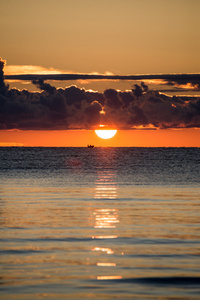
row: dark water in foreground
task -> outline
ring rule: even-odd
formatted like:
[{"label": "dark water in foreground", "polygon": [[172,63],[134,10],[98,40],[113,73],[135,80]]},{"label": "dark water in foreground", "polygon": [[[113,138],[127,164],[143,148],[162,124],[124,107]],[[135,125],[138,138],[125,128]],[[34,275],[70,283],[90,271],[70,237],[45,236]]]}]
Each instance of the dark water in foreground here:
[{"label": "dark water in foreground", "polygon": [[1,260],[1,299],[144,299],[200,299],[200,148],[19,148],[0,148],[0,184]]}]

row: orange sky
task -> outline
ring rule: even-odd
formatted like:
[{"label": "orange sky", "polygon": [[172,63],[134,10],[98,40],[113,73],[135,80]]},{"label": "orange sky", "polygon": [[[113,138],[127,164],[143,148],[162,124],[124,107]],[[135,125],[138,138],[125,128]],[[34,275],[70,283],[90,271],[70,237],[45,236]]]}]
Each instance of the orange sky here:
[{"label": "orange sky", "polygon": [[1,57],[7,60],[8,65],[28,65],[63,70],[78,73],[98,72],[103,73],[107,71],[117,74],[179,73],[194,73],[200,71],[200,62],[199,58],[200,48],[200,20],[199,16],[200,6],[200,0],[170,0],[166,1],[156,0],[103,0],[99,1],[89,0],[76,0],[70,1],[56,0],[1,0],[1,16],[0,20],[1,34]]},{"label": "orange sky", "polygon": [[[200,20],[199,16],[200,6],[200,0],[171,0],[167,1],[155,0],[103,0],[99,1],[89,0],[76,0],[70,1],[56,0],[2,0],[0,24],[1,29],[1,57],[7,61],[7,68],[4,73],[14,73],[20,70],[26,73],[42,73],[49,72],[60,73],[64,72],[77,73],[88,73],[93,72],[102,73],[125,74],[194,73],[200,73]],[[115,137],[109,140],[103,140],[97,137],[94,132],[90,130],[73,131],[67,130],[38,131],[0,130],[0,145],[49,146],[85,146],[90,143],[99,146],[191,146],[200,147],[200,129],[185,129],[175,130],[166,129],[164,130],[136,130],[118,131]],[[132,90],[133,82],[105,82],[102,89],[102,82],[82,82],[68,82],[67,84],[76,84],[82,88],[93,89],[100,91],[111,88],[125,90]],[[17,82],[11,82],[10,87],[33,89],[37,88],[26,81],[18,87]],[[58,88],[59,83],[53,83]],[[183,95],[186,91],[179,92]]]},{"label": "orange sky", "polygon": [[73,131],[69,130],[49,131],[38,131],[4,130],[0,131],[0,146],[43,146],[84,147],[88,144],[94,144],[95,146],[116,147],[181,147],[200,147],[200,129],[196,129],[184,129],[174,130],[170,129],[158,130],[118,130],[117,134],[113,138],[106,140],[100,138],[91,130],[81,130]]}]

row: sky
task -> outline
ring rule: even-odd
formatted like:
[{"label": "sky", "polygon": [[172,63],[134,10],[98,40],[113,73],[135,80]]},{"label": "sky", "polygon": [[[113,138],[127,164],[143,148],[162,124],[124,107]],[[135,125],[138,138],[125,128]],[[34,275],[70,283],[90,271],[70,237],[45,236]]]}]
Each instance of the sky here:
[{"label": "sky", "polygon": [[[200,74],[200,17],[200,0],[100,0],[28,0],[1,0],[1,14],[0,23],[1,29],[0,56],[7,62],[2,68],[4,75],[27,74],[112,74],[116,75],[155,74]],[[89,143],[102,146],[200,146],[200,99],[200,81],[159,81],[153,80],[143,81],[113,80],[78,80],[60,81],[56,79],[49,81],[43,79],[32,81],[6,80],[0,95],[1,104],[0,117],[0,145],[19,145],[32,146],[36,145],[45,146],[84,146]],[[117,134],[112,140],[104,141],[95,136],[94,131],[102,123],[119,130]]]}]

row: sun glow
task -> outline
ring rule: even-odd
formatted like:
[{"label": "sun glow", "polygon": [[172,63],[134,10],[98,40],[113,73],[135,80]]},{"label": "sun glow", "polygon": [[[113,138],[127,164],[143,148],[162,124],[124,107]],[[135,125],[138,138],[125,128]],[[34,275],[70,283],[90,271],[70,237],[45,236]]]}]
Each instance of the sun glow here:
[{"label": "sun glow", "polygon": [[94,133],[98,134],[96,135],[103,139],[109,139],[113,137],[114,137],[117,132],[117,130],[111,130],[105,129],[99,130],[100,129],[94,131],[96,132]]}]

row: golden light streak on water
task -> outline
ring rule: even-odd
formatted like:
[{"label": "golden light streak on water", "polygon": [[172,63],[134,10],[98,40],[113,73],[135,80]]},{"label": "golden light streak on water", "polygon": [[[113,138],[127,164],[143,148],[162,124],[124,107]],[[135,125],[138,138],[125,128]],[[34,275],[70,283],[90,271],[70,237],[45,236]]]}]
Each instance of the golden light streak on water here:
[{"label": "golden light streak on water", "polygon": [[98,235],[96,236],[92,236],[92,239],[115,239],[119,237],[116,235],[103,235],[105,236],[101,235],[103,236]]},{"label": "golden light streak on water", "polygon": [[111,280],[122,279],[122,276],[97,276],[97,280]]},{"label": "golden light streak on water", "polygon": [[118,213],[116,209],[112,209],[112,210],[107,209],[107,211],[100,209],[96,209],[93,214],[94,214],[95,218],[95,223],[94,228],[116,228],[116,223],[119,223],[118,217]]},{"label": "golden light streak on water", "polygon": [[108,254],[114,254],[114,251],[112,249],[108,248],[99,247],[95,247],[91,250],[94,251],[99,251],[106,252]]},{"label": "golden light streak on water", "polygon": [[109,266],[107,267],[112,266],[116,266],[116,263],[97,263],[97,266],[105,267]]}]

